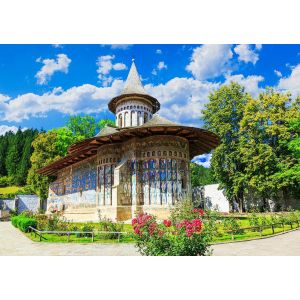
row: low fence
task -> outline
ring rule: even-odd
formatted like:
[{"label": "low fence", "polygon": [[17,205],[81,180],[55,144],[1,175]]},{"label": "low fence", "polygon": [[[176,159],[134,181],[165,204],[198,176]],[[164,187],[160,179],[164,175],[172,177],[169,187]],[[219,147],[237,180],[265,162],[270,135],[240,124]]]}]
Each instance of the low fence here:
[{"label": "low fence", "polygon": [[48,239],[44,237],[43,234],[48,234],[65,235],[68,237],[67,241],[70,242],[70,236],[73,235],[79,234],[82,235],[90,236],[92,242],[94,242],[95,238],[96,235],[103,234],[107,235],[110,234],[117,235],[117,239],[119,243],[122,235],[127,235],[130,233],[128,232],[108,231],[95,231],[97,232],[91,231],[43,231],[37,230],[37,229],[30,226],[29,227],[31,234],[35,234],[35,238],[37,236],[39,237],[39,241],[46,240]]},{"label": "low fence", "polygon": [[[267,228],[271,228],[272,230],[272,234],[275,234],[275,228],[282,228],[282,232],[285,232],[285,227],[286,225],[290,226],[290,229],[299,228],[300,226],[300,222],[297,218],[297,220],[286,222],[281,222],[270,224],[261,225],[248,227],[243,227],[231,230],[229,230],[223,231],[229,234],[231,234],[232,240],[234,240],[234,235],[239,234],[240,232],[248,230],[251,231],[259,232],[261,237],[263,236],[263,230]],[[293,227],[293,224],[297,225],[295,226],[297,227]],[[254,230],[257,229],[259,230]]]}]

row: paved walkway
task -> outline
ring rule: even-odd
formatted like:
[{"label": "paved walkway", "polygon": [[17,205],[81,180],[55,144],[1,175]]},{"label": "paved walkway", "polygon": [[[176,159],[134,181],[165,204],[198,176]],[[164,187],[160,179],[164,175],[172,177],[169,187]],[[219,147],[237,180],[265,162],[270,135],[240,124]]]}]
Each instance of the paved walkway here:
[{"label": "paved walkway", "polygon": [[75,256],[132,256],[137,255],[136,250],[133,244],[101,244],[95,243],[91,244],[59,243],[44,243],[34,242],[29,239],[21,232],[12,226],[10,222],[0,222],[0,255],[21,255],[25,256],[32,255],[36,256],[59,255],[66,256],[68,255]]},{"label": "paved walkway", "polygon": [[[31,241],[18,230],[12,226],[10,222],[0,222],[0,255],[58,255],[67,256],[65,255],[82,256],[133,256],[138,255],[133,244],[101,244],[95,243],[91,244],[59,243],[40,243]],[[213,246],[213,255],[222,256],[239,256],[286,255],[300,255],[300,230],[296,230],[288,233],[265,239],[243,242],[221,244]]]}]

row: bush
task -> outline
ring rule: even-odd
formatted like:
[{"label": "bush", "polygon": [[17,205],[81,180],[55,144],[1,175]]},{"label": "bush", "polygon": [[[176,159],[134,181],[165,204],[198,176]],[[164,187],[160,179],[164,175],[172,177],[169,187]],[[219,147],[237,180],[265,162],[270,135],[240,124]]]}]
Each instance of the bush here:
[{"label": "bush", "polygon": [[22,231],[24,232],[28,232],[30,226],[34,228],[38,227],[37,226],[37,222],[35,219],[28,217],[20,215],[19,216],[15,216],[11,218],[12,225],[18,228]]},{"label": "bush", "polygon": [[8,187],[12,185],[13,183],[13,178],[9,176],[0,176],[0,187]]},{"label": "bush", "polygon": [[177,205],[171,212],[171,220],[164,220],[163,223],[158,223],[156,217],[146,214],[140,214],[132,220],[132,224],[134,231],[133,237],[134,237],[138,250],[142,255],[161,256],[193,256],[206,255],[210,254],[209,249],[209,244],[212,239],[211,231],[207,230],[207,226],[204,224],[203,219],[204,211],[201,209],[194,209],[191,202],[186,200]]},{"label": "bush", "polygon": [[[115,223],[113,222],[109,219],[102,219],[99,223],[99,231],[116,232],[122,232],[124,229],[124,224],[122,223]],[[110,239],[117,239],[119,235],[120,234],[114,233],[100,234],[99,232],[99,237],[104,237]]]},{"label": "bush", "polygon": [[240,225],[236,219],[236,218],[227,217],[222,220],[224,231],[232,231],[233,234],[241,234],[243,231]]}]

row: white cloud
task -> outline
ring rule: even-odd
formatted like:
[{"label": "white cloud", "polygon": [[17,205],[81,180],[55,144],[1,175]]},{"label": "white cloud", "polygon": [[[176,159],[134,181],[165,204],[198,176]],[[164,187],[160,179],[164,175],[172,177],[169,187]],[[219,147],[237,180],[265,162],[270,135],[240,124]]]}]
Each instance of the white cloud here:
[{"label": "white cloud", "polygon": [[171,120],[189,125],[199,125],[202,114],[201,111],[206,103],[208,102],[208,96],[210,92],[218,88],[221,85],[217,83],[203,82],[193,78],[180,78],[176,77],[166,83],[155,86],[151,84],[145,85],[146,91],[151,95],[157,98],[161,102],[161,107],[159,114]]},{"label": "white cloud", "polygon": [[7,132],[11,131],[15,133],[16,131],[17,133],[18,127],[14,126],[0,125],[0,136],[5,134]]},{"label": "white cloud", "polygon": [[204,154],[197,156],[193,158],[192,162],[199,164],[197,165],[202,165],[203,167],[208,168],[210,167],[210,163],[212,155],[211,153],[207,154]]},{"label": "white cloud", "polygon": [[186,70],[192,73],[195,78],[199,80],[211,79],[219,76],[230,71],[230,60],[233,56],[231,49],[231,45],[203,45],[194,49],[191,59],[191,62],[187,65]]},{"label": "white cloud", "polygon": [[47,83],[55,72],[59,72],[68,73],[68,69],[71,62],[71,60],[67,55],[63,54],[58,54],[56,59],[43,59],[39,58],[35,61],[43,64],[43,66],[40,71],[39,70],[35,76],[37,79],[37,83],[41,85]]},{"label": "white cloud", "polygon": [[250,45],[244,44],[239,44],[241,45],[237,45],[234,49],[234,51],[238,56],[238,60],[247,63],[252,63],[254,66],[259,59],[259,56],[256,50],[258,51],[263,47],[260,45],[256,45],[253,49]]},{"label": "white cloud", "polygon": [[262,44],[256,44],[255,47],[257,50],[261,50],[262,48]]},{"label": "white cloud", "polygon": [[163,69],[167,69],[167,66],[164,61],[160,61],[157,65],[152,71],[152,72],[153,75],[157,75],[157,72],[163,70]]},{"label": "white cloud", "polygon": [[95,113],[107,110],[108,101],[113,97],[120,93],[123,87],[124,83],[122,80],[113,80],[111,87],[98,87],[88,84],[76,87],[73,87],[65,91],[61,88],[56,88],[49,92],[39,95],[32,93],[24,94],[12,99],[5,97],[3,101],[0,94],[0,119],[10,121],[20,122],[25,119],[28,119],[32,117],[46,117],[49,111],[55,111],[72,115],[81,113],[88,114]]},{"label": "white cloud", "polygon": [[278,77],[282,77],[282,73],[280,71],[276,70],[274,70],[274,72]]},{"label": "white cloud", "polygon": [[110,70],[114,70],[118,71],[127,69],[126,65],[122,63],[115,63],[114,65],[112,61],[116,58],[115,57],[114,55],[105,55],[103,56],[98,57],[96,64],[98,67],[97,71],[99,80],[101,81],[103,86],[107,86],[113,81],[113,77],[108,74],[112,71]]},{"label": "white cloud", "polygon": [[111,49],[120,49],[124,50],[128,49],[134,45],[130,44],[112,44],[111,47]]},{"label": "white cloud", "polygon": [[300,64],[299,64],[293,68],[290,75],[291,76],[280,78],[278,85],[278,88],[281,90],[285,90],[289,91],[295,96],[296,96],[300,95]]},{"label": "white cloud", "polygon": [[224,84],[228,84],[233,81],[234,82],[236,82],[241,85],[245,87],[245,91],[249,93],[253,96],[256,97],[259,93],[263,91],[263,89],[259,87],[259,83],[263,81],[264,81],[264,77],[259,75],[250,75],[245,77],[243,74],[238,74],[234,75],[227,75],[225,76],[226,80],[225,80]]},{"label": "white cloud", "polygon": [[156,54],[162,54],[162,50],[161,49],[157,49],[156,52]]},{"label": "white cloud", "polygon": [[[19,128],[15,126],[1,125],[0,126],[0,136],[5,134],[5,133],[10,131],[15,133],[17,132]],[[28,130],[26,129],[28,128],[24,127],[20,129],[22,130],[20,131],[23,131]]]},{"label": "white cloud", "polygon": [[165,61],[160,61],[157,66],[158,70],[167,69],[167,65],[163,62]]}]

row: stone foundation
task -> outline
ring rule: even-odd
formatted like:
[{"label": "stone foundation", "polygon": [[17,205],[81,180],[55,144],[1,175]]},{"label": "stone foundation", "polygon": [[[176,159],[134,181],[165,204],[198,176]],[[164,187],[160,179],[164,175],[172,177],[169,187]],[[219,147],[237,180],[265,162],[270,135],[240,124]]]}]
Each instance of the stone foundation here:
[{"label": "stone foundation", "polygon": [[124,206],[112,207],[104,206],[88,208],[73,208],[67,209],[63,212],[63,216],[69,221],[78,222],[99,222],[99,214],[102,219],[107,218],[113,221],[119,221],[128,222],[135,217],[137,213],[146,213],[151,214],[156,216],[158,220],[164,220],[170,216],[170,210],[173,206],[165,205],[161,205],[157,206],[151,205],[142,205],[138,206]]}]

